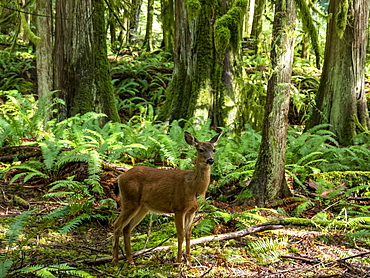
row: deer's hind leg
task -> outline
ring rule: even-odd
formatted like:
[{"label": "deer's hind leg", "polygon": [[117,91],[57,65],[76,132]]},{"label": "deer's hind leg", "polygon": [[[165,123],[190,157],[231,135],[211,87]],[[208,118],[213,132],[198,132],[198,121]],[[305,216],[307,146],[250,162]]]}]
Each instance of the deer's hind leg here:
[{"label": "deer's hind leg", "polygon": [[119,238],[123,230],[131,221],[138,213],[140,209],[140,206],[131,205],[129,206],[123,206],[120,214],[115,221],[113,225],[113,248],[112,255],[113,257],[112,262],[114,265],[118,265],[119,242]]},{"label": "deer's hind leg", "polygon": [[141,222],[148,212],[149,211],[145,207],[141,207],[139,211],[136,214],[131,220],[128,225],[127,225],[123,228],[123,232],[125,249],[126,257],[128,261],[130,264],[134,264],[133,257],[132,259],[131,239],[131,231]]},{"label": "deer's hind leg", "polygon": [[175,212],[175,222],[177,234],[178,244],[178,250],[177,259],[177,263],[181,263],[182,261],[182,246],[184,238],[184,212]]}]

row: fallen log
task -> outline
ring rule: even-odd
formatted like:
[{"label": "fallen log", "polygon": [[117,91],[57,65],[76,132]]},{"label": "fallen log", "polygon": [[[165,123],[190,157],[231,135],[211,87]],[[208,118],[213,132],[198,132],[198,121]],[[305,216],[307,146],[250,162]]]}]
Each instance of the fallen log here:
[{"label": "fallen log", "polygon": [[[250,234],[264,231],[269,230],[281,229],[283,226],[278,224],[269,222],[270,223],[261,223],[239,231],[217,235],[215,235],[194,239],[190,241],[190,245],[195,245],[209,242],[214,241],[218,241],[225,240],[242,237]],[[170,249],[172,247],[177,246],[177,242],[173,244],[164,246],[158,246],[154,248],[140,250],[133,253],[133,257],[136,257]],[[92,259],[86,259],[78,261],[75,263],[92,264],[100,264],[112,261],[112,256],[108,257],[104,257]],[[126,257],[121,254],[118,258],[120,261]]]}]

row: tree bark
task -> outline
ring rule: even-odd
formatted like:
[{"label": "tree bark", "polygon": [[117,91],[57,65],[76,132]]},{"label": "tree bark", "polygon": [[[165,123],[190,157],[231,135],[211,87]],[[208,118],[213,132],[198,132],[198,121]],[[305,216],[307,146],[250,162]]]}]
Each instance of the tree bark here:
[{"label": "tree bark", "polygon": [[357,132],[361,132],[369,129],[370,125],[364,86],[364,75],[366,55],[367,39],[367,31],[369,11],[369,1],[365,0],[355,0],[351,1],[330,1],[329,8],[329,12],[332,16],[328,23],[324,61],[324,65],[319,88],[316,98],[316,106],[313,110],[312,115],[305,128],[309,129],[317,125],[324,124],[331,124],[330,130],[337,135],[339,143],[343,145],[351,145]]},{"label": "tree bark", "polygon": [[147,10],[147,14],[146,33],[144,38],[144,42],[143,46],[144,50],[149,51],[151,51],[153,48],[153,38],[152,31],[154,16],[154,0],[148,0]]},{"label": "tree bark", "polygon": [[262,31],[263,17],[264,11],[266,4],[266,0],[255,0],[255,4],[252,24],[250,37],[252,38],[254,47],[255,53],[258,53],[259,51],[260,44],[262,39],[261,34],[262,36]]},{"label": "tree bark", "polygon": [[109,72],[109,67],[107,58],[106,39],[104,12],[104,4],[103,0],[89,0],[83,1],[65,0],[63,1],[59,0],[56,4],[56,31],[55,54],[55,83],[56,87],[59,91],[59,97],[65,101],[65,105],[60,108],[58,118],[61,120],[77,114],[84,114],[91,111],[107,114],[107,120],[119,121],[118,111],[115,102],[115,98]]},{"label": "tree bark", "polygon": [[[36,9],[35,7],[36,14],[45,15],[43,16],[37,16],[35,17],[37,32],[38,37],[40,37],[41,41],[36,47],[36,58],[37,78],[38,98],[41,99],[47,96],[49,92],[53,91],[53,51],[52,20],[52,3],[48,0],[40,0],[36,2]],[[52,116],[50,111],[50,115],[45,114],[45,121],[51,120]]]},{"label": "tree bark", "polygon": [[274,19],[271,58],[273,72],[271,77],[268,82],[267,95],[265,110],[264,126],[262,132],[262,141],[253,177],[249,186],[252,193],[255,205],[262,207],[271,204],[277,199],[290,196],[291,194],[285,179],[285,167],[286,137],[288,122],[289,101],[290,101],[292,65],[294,52],[295,7],[294,0],[278,0],[275,4],[275,14]]},{"label": "tree bark", "polygon": [[164,51],[173,54],[174,46],[174,34],[175,30],[174,21],[174,0],[161,0],[161,9],[162,23],[163,41],[163,45]]},{"label": "tree bark", "polygon": [[[191,0],[193,1],[175,1],[175,33],[174,66],[173,78],[166,92],[166,101],[160,115],[160,120],[171,120],[188,119],[199,116],[205,118],[211,118],[213,126],[224,126],[226,117],[225,105],[227,97],[232,95],[233,62],[237,53],[237,48],[240,41],[241,19],[245,9],[238,6],[230,6],[229,1],[225,0],[221,2]],[[222,48],[216,47],[218,33],[215,31],[218,20],[222,21],[229,33],[229,38],[222,38]],[[236,1],[241,5],[246,5],[246,1]],[[231,9],[233,13],[227,14]]]}]

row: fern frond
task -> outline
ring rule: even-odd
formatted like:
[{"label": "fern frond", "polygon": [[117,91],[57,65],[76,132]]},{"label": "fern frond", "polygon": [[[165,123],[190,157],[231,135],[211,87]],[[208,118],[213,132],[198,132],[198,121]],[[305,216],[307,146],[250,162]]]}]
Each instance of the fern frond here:
[{"label": "fern frond", "polygon": [[25,165],[27,163],[24,163],[24,164],[11,167],[13,169],[19,169],[26,170],[29,172],[25,172],[19,173],[13,176],[13,178],[8,182],[11,184],[19,178],[20,178],[24,176],[23,181],[24,182],[26,182],[30,179],[35,176],[40,176],[41,178],[48,179],[49,177],[50,176],[46,174],[33,167],[29,164]]},{"label": "fern frond", "polygon": [[[74,267],[69,266],[66,264],[55,264],[47,266],[43,265],[37,265],[24,267],[11,273],[13,275],[19,273],[32,274],[41,277],[49,278],[53,278],[60,277],[61,274],[70,276],[74,276],[87,278],[91,278],[95,277],[86,272],[82,270],[79,270]],[[56,276],[52,273],[56,273],[59,275],[57,276]]]},{"label": "fern frond", "polygon": [[41,218],[43,220],[51,220],[61,218],[65,216],[70,213],[70,207],[68,206],[62,206],[64,207],[60,207],[52,211],[46,215]]},{"label": "fern frond", "polygon": [[83,222],[84,221],[89,220],[91,219],[91,215],[83,214],[74,218],[65,224],[62,228],[57,231],[60,233],[67,233],[74,229],[78,226],[82,224]]},{"label": "fern frond", "polygon": [[4,242],[8,245],[8,249],[11,249],[13,245],[18,239],[19,235],[21,234],[23,229],[26,222],[30,217],[36,210],[36,209],[29,211],[25,211],[21,214],[16,216],[11,223],[9,229],[6,233],[4,240]]}]

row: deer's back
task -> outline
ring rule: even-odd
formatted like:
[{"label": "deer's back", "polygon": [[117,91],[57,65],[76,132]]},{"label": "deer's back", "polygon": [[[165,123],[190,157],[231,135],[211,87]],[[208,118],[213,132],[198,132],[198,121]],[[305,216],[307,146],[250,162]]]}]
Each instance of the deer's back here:
[{"label": "deer's back", "polygon": [[177,210],[182,210],[189,202],[196,203],[196,194],[189,194],[194,180],[193,171],[179,170],[171,170],[159,169],[143,166],[137,166],[122,174],[119,178],[119,185],[123,202],[135,202],[139,205],[143,205],[152,211],[162,213],[169,213],[174,212]]}]

